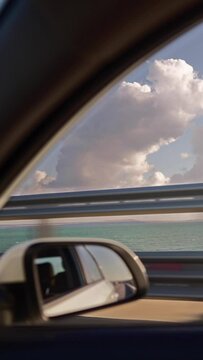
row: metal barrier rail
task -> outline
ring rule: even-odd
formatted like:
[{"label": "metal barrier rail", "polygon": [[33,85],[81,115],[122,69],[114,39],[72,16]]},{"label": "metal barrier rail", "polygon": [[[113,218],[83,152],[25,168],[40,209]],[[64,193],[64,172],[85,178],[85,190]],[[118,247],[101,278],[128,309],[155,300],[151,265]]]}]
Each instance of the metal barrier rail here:
[{"label": "metal barrier rail", "polygon": [[81,217],[96,216],[138,215],[141,214],[152,214],[198,212],[203,212],[203,184],[190,184],[188,185],[175,185],[152,187],[121,189],[75,192],[48,194],[13,196],[6,205],[0,212],[0,219],[7,220],[34,219],[53,218]]},{"label": "metal barrier rail", "polygon": [[147,270],[150,282],[150,288],[148,294],[149,297],[158,298],[171,298],[178,299],[203,300],[203,252],[184,252],[143,252],[137,253],[145,265]]}]

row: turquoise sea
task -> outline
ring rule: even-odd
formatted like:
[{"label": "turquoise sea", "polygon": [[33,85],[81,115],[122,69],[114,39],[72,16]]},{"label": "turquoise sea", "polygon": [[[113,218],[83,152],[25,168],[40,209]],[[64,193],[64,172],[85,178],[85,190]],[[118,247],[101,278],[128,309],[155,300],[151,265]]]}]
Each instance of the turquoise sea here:
[{"label": "turquoise sea", "polygon": [[[112,239],[119,241],[129,246],[132,250],[139,251],[203,251],[203,222],[159,222],[150,223],[152,222],[122,222],[120,223],[91,223],[77,224],[55,225],[50,227],[49,232],[53,236],[89,237],[96,237]],[[17,226],[11,225],[13,226],[0,226],[0,252],[3,252],[11,246],[21,242],[39,237],[39,228],[36,226]]]}]

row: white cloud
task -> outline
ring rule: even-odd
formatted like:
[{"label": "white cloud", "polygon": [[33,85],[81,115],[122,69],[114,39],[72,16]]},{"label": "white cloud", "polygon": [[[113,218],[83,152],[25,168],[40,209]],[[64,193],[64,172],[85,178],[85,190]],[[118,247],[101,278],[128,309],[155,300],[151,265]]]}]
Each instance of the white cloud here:
[{"label": "white cloud", "polygon": [[47,175],[45,171],[43,171],[37,170],[35,173],[35,179],[37,183],[39,183],[43,181],[46,177]]},{"label": "white cloud", "polygon": [[192,141],[193,151],[193,152],[195,156],[195,162],[192,168],[184,173],[185,174],[176,174],[172,177],[171,181],[174,183],[188,183],[203,182],[203,140],[202,142],[203,136],[203,127],[198,127],[194,132]]},{"label": "white cloud", "polygon": [[150,177],[148,182],[150,183],[148,184],[158,185],[156,186],[160,185],[158,186],[162,185],[166,185],[169,184],[170,180],[170,178],[165,176],[162,172],[158,171],[155,171],[152,176],[153,177]]},{"label": "white cloud", "polygon": [[196,116],[203,113],[203,80],[197,75],[192,66],[180,59],[156,60],[150,67],[148,79],[148,83],[144,84],[136,82],[122,82],[115,92],[108,95],[83,123],[69,134],[61,149],[56,168],[57,175],[55,180],[47,181],[47,175],[41,171],[36,174],[36,179],[41,185],[64,189],[121,187],[164,184],[168,184],[170,179],[150,164],[148,156],[159,150],[162,145],[170,144],[183,134],[185,130]]},{"label": "white cloud", "polygon": [[[55,177],[51,176],[50,176],[44,171],[40,170],[36,170],[32,175],[27,178],[21,186],[21,187],[14,193],[19,195],[22,194],[34,194],[44,192],[50,192],[50,189],[51,183],[55,181]],[[59,189],[58,189],[59,191],[61,190]]]},{"label": "white cloud", "polygon": [[182,152],[180,155],[181,158],[184,159],[188,159],[190,156],[190,154],[186,152]]},{"label": "white cloud", "polygon": [[37,170],[36,171],[34,177],[37,184],[46,185],[47,185],[53,182],[56,179],[53,177],[48,175],[45,171]]}]

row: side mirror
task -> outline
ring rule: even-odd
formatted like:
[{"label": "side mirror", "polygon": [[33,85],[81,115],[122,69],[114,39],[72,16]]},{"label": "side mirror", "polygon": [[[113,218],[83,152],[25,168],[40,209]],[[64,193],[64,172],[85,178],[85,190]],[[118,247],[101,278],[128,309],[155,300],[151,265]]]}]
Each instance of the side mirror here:
[{"label": "side mirror", "polygon": [[0,285],[4,285],[13,300],[13,311],[12,318],[16,321],[37,321],[80,312],[118,303],[130,301],[140,298],[145,294],[148,288],[148,280],[145,268],[137,256],[125,246],[115,241],[98,239],[82,239],[78,238],[58,239],[53,238],[49,239],[41,239],[16,246],[10,249],[1,257],[0,264]]}]

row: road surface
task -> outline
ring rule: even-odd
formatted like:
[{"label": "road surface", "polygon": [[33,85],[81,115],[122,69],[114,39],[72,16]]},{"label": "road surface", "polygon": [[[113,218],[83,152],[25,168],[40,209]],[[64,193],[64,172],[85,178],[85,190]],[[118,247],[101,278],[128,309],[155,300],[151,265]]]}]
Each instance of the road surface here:
[{"label": "road surface", "polygon": [[197,301],[170,300],[145,299],[141,299],[130,303],[119,305],[101,310],[96,311],[86,314],[86,316],[90,317],[119,319],[136,320],[140,320],[172,322],[174,323],[179,322],[194,321],[203,320],[203,302]]}]

